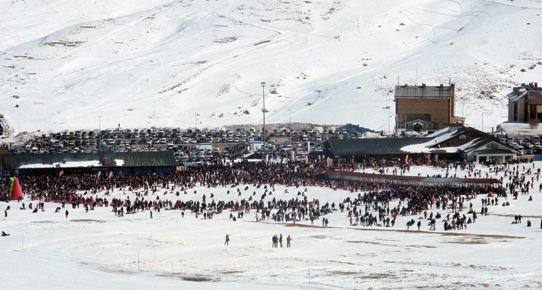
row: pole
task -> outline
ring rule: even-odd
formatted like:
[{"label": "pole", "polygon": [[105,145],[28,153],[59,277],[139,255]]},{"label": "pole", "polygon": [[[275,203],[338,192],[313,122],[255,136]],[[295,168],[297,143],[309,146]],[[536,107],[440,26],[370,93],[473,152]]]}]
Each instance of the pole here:
[{"label": "pole", "polygon": [[387,111],[388,115],[388,136],[391,135],[390,118],[389,109],[390,111],[390,106],[386,107],[388,108],[388,113]]},{"label": "pole", "polygon": [[265,106],[265,88],[266,82],[261,82],[262,89],[263,103],[263,144],[262,142],[264,149],[266,146],[265,147],[266,140],[265,121],[265,115],[266,111]]},{"label": "pole", "polygon": [[197,131],[197,113],[195,113],[195,128]]},{"label": "pole", "polygon": [[292,127],[291,114],[291,110],[289,109],[290,125],[290,143],[291,145],[292,137]]}]

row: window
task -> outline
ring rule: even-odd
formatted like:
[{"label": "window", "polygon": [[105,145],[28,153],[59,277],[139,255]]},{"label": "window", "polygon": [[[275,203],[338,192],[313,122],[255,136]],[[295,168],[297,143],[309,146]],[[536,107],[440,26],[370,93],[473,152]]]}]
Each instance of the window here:
[{"label": "window", "polygon": [[425,120],[431,120],[431,115],[429,114],[425,114]]}]

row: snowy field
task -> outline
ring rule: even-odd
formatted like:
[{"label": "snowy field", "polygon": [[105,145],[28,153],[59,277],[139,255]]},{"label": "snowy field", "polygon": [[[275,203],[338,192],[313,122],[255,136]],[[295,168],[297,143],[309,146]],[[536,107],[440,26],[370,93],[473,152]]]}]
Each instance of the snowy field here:
[{"label": "snowy field", "polygon": [[[357,124],[375,130],[385,130],[388,126],[387,106],[394,107],[393,93],[396,83],[434,85],[456,83],[457,93],[456,115],[466,116],[468,125],[488,132],[506,119],[507,95],[516,84],[541,81],[542,59],[539,52],[542,44],[542,12],[542,0],[424,0],[402,1],[348,0],[294,1],[260,0],[179,1],[165,0],[148,1],[138,0],[0,0],[0,111],[15,134],[20,132],[53,131],[121,127],[125,128],[170,127],[218,127],[234,124],[262,124],[262,93],[266,95],[267,123],[299,122],[321,124]],[[394,110],[390,110],[392,127]],[[267,82],[263,91],[260,82]]]},{"label": "snowy field", "polygon": [[[3,289],[254,289],[458,289],[466,288],[489,289],[542,289],[541,218],[542,195],[535,178],[535,186],[530,192],[534,200],[528,202],[528,195],[519,195],[518,200],[499,198],[499,205],[508,200],[510,207],[490,206],[488,216],[478,215],[478,219],[465,230],[443,232],[443,221],[438,219],[436,231],[430,231],[425,219],[420,232],[414,226],[407,232],[405,223],[413,218],[418,222],[419,216],[399,216],[394,228],[350,226],[347,212],[336,211],[328,215],[329,227],[322,227],[321,218],[312,224],[308,220],[295,223],[256,222],[254,211],[235,221],[229,220],[229,212],[215,215],[212,220],[199,218],[188,212],[182,217],[180,211],[164,210],[150,218],[148,212],[116,217],[109,208],[98,208],[85,214],[84,208],[69,209],[69,217],[53,211],[59,204],[46,203],[44,213],[18,210],[20,204],[11,201],[7,218],[2,218],[0,229],[12,235],[0,238],[1,252],[0,277]],[[242,196],[225,194],[229,188],[197,188],[197,195],[191,190],[179,197],[183,200],[201,200],[202,195],[215,194],[214,201],[247,199],[254,191],[258,200],[264,190],[251,187],[246,192],[241,185]],[[307,198],[338,204],[348,197],[354,198],[358,193],[314,187],[308,187]],[[289,187],[286,194],[284,186],[276,186],[276,191],[265,199],[289,199],[305,189]],[[293,237],[291,248],[271,248],[271,236],[280,234]],[[412,167],[410,175],[443,173],[427,167]],[[161,200],[179,198],[172,194],[163,195],[165,188],[157,192]],[[116,192],[112,196],[135,199],[135,194]],[[482,195],[471,201],[478,212],[481,207]],[[517,214],[525,216],[522,224],[511,224]],[[230,246],[223,246],[226,233],[231,235]],[[527,219],[532,221],[533,227],[526,227]],[[542,162],[536,162],[535,168],[542,168]],[[445,217],[451,210],[439,211]],[[2,213],[8,204],[0,204]],[[483,167],[483,175],[489,170]],[[459,170],[458,175],[466,173]]]}]

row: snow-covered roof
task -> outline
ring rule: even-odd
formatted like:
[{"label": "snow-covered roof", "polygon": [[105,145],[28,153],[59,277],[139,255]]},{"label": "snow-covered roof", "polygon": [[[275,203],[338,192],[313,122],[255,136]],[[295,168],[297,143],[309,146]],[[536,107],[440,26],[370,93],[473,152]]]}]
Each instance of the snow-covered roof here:
[{"label": "snow-covered roof", "polygon": [[72,168],[91,167],[95,167],[102,166],[101,162],[97,160],[94,160],[90,161],[77,161],[69,162],[71,161],[63,162],[58,162],[50,164],[38,163],[34,163],[22,165],[21,164],[20,169],[28,169],[51,168]]}]

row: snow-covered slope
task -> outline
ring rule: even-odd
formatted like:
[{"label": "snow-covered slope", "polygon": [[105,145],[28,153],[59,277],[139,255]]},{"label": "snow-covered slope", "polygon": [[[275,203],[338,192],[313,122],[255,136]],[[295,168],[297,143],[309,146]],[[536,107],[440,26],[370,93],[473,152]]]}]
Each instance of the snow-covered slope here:
[{"label": "snow-covered slope", "polygon": [[[457,84],[458,103],[455,115],[466,115],[469,125],[480,128],[484,117],[484,130],[506,119],[506,94],[515,83],[541,81],[542,13],[542,0],[493,1],[469,0],[447,1],[425,0],[406,1],[332,0],[313,1],[231,0],[205,1],[77,0],[37,1],[0,0],[0,109],[15,132],[25,131],[115,127],[120,123],[122,127],[174,126],[185,127],[214,127],[229,124],[261,124],[262,93],[265,92],[266,122],[271,123],[291,121],[327,124],[352,123],[375,129],[385,128],[388,121],[386,106],[393,106],[393,88],[398,83],[437,85],[451,81]],[[262,91],[261,81],[267,82]]]}]

